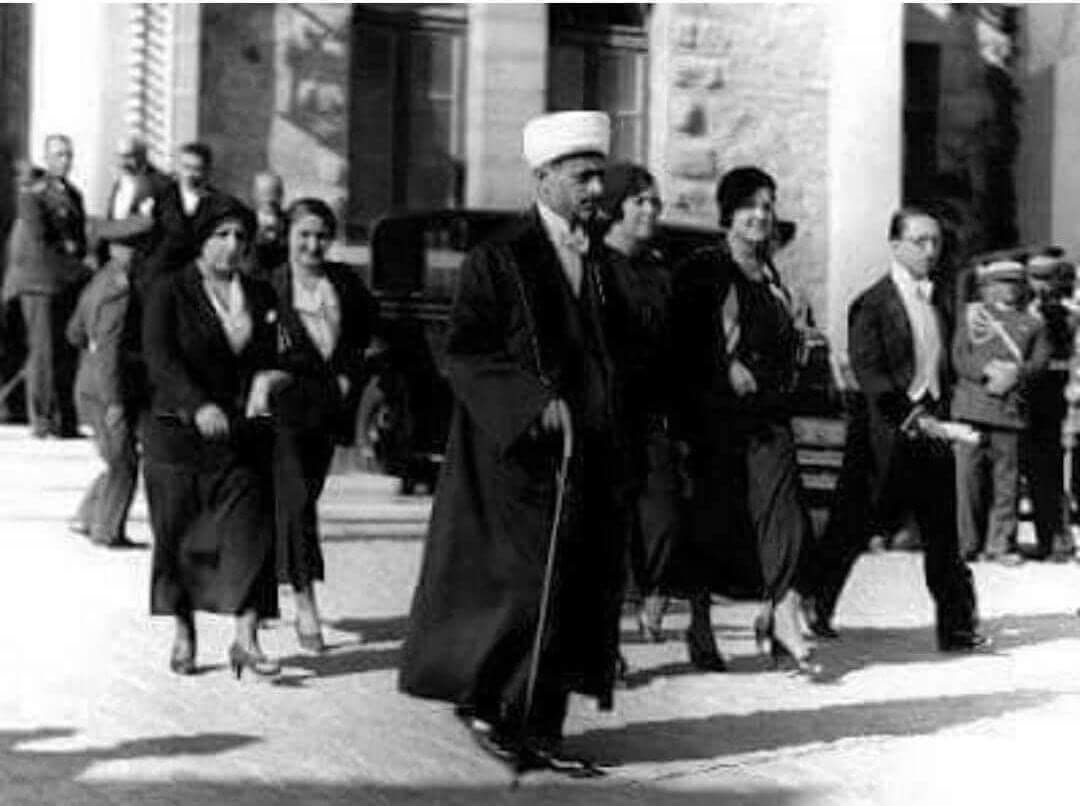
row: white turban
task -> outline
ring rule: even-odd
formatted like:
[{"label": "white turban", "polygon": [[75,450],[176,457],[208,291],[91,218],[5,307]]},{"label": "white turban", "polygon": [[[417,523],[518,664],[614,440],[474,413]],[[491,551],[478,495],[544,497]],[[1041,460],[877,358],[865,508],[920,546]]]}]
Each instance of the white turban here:
[{"label": "white turban", "polygon": [[536,168],[566,156],[588,152],[601,154],[606,157],[609,153],[611,133],[610,119],[606,113],[595,111],[566,111],[542,115],[532,119],[525,126],[523,132],[523,154],[530,167]]}]

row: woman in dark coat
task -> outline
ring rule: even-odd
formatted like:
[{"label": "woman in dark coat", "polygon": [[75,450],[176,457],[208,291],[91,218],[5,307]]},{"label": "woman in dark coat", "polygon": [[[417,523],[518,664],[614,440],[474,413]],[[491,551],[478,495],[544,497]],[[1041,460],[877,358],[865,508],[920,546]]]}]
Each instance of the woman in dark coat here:
[{"label": "woman in dark coat", "polygon": [[692,662],[705,668],[724,669],[710,622],[710,592],[763,598],[763,608],[754,625],[760,649],[794,657],[800,672],[815,672],[799,623],[799,600],[793,586],[803,551],[811,534],[797,467],[790,422],[799,334],[792,316],[791,300],[768,256],[774,232],[775,181],[758,168],[736,168],[723,177],[716,193],[725,235],[719,244],[696,252],[677,270],[672,317],[681,393],[679,432],[689,445],[694,491],[690,515],[690,539],[696,586],[687,641]]},{"label": "woman in dark coat", "polygon": [[289,261],[273,270],[272,279],[280,305],[280,365],[292,377],[276,398],[273,474],[278,581],[293,587],[297,609],[296,629],[300,646],[317,653],[324,649],[313,583],[324,579],[324,567],[317,526],[316,506],[327,476],[336,444],[351,444],[355,437],[355,414],[362,387],[364,352],[371,338],[376,312],[374,299],[350,267],[326,261],[326,251],[335,236],[336,222],[330,207],[318,199],[300,199],[285,212]]},{"label": "woman in dark coat", "polygon": [[276,301],[270,285],[248,279],[239,272],[250,252],[255,221],[249,209],[233,198],[215,197],[197,234],[201,250],[193,262],[168,273],[150,289],[143,318],[142,333],[150,390],[150,407],[144,423],[145,480],[153,538],[151,614],[174,616],[177,630],[169,667],[178,674],[195,673],[195,611],[229,614],[235,617],[235,639],[229,650],[229,664],[238,678],[245,668],[263,676],[278,673],[279,665],[262,654],[257,638],[257,620],[277,615],[272,536],[261,468],[267,465],[269,393],[282,374],[276,371]]},{"label": "woman in dark coat", "polygon": [[629,163],[614,163],[605,170],[602,207],[609,224],[604,240],[603,265],[609,301],[609,338],[621,379],[620,388],[634,479],[632,510],[628,518],[630,574],[638,601],[637,624],[643,640],[662,642],[662,619],[668,600],[661,592],[680,522],[681,491],[675,447],[668,432],[671,382],[670,308],[671,276],[662,255],[651,246],[662,204],[653,177],[644,167]]}]

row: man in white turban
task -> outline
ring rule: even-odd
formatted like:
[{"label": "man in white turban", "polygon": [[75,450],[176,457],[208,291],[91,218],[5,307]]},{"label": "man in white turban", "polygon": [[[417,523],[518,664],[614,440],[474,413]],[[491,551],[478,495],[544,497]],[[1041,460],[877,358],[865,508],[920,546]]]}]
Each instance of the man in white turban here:
[{"label": "man in white turban", "polygon": [[[415,594],[400,673],[400,687],[409,694],[449,701],[481,748],[516,768],[539,766],[580,774],[595,774],[595,767],[565,755],[560,744],[569,693],[583,693],[610,708],[616,663],[623,552],[620,497],[627,481],[616,428],[613,366],[602,328],[605,300],[589,230],[603,190],[602,180],[611,127],[604,113],[578,111],[546,115],[529,122],[524,129],[524,154],[535,175],[535,202],[529,210],[497,236],[471,250],[463,265],[447,345],[447,372],[455,403],[446,459],[437,488],[419,584]],[[572,444],[548,606],[533,698],[526,695],[557,495],[556,475],[567,442]]]}]

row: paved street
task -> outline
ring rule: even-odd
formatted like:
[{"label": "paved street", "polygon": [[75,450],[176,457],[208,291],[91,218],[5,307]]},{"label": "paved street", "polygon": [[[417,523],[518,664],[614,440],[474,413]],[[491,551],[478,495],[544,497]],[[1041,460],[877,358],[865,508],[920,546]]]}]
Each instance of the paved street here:
[{"label": "paved street", "polygon": [[[286,662],[277,684],[232,679],[223,660],[232,629],[228,619],[200,618],[199,676],[181,679],[166,671],[171,625],[147,617],[149,551],[108,552],[64,531],[67,518],[97,466],[88,441],[30,441],[21,428],[0,427],[0,613],[0,805],[60,804],[461,804],[747,804],[1074,804],[1080,714],[1080,566],[976,567],[983,619],[997,651],[977,656],[944,656],[933,650],[930,608],[917,555],[893,553],[863,557],[841,605],[838,622],[844,638],[821,649],[833,679],[821,685],[767,669],[752,647],[750,605],[719,604],[716,611],[719,638],[734,667],[728,675],[701,675],[688,667],[678,633],[688,619],[684,608],[669,618],[669,640],[660,646],[636,643],[627,623],[626,653],[635,671],[611,714],[595,713],[586,702],[575,702],[568,726],[573,747],[621,763],[606,780],[573,782],[538,774],[512,793],[504,770],[477,752],[443,706],[397,695],[395,669],[429,501],[398,498],[389,480],[359,475],[333,478],[323,505],[328,580],[322,595],[332,651],[321,659],[295,652],[291,601],[283,591],[283,617],[264,631],[264,646]],[[149,541],[142,501],[134,511],[133,539]]]}]

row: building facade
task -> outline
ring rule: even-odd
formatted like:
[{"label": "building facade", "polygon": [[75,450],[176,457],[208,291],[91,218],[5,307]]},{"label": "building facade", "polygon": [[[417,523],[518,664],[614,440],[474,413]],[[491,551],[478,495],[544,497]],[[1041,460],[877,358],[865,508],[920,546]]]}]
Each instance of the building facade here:
[{"label": "building facade", "polygon": [[[1071,220],[1068,201],[1080,187],[1075,86],[1080,80],[1070,36],[1076,15],[1071,6],[962,6],[954,4],[377,4],[40,4],[33,6],[29,42],[30,85],[25,141],[36,150],[49,130],[71,132],[77,145],[76,179],[85,187],[91,210],[102,208],[111,172],[111,143],[128,128],[146,133],[157,161],[167,168],[175,145],[197,137],[214,147],[218,185],[246,197],[253,174],[268,167],[283,175],[288,196],[321,195],[338,209],[348,244],[362,244],[371,222],[389,209],[458,206],[497,208],[520,206],[529,196],[529,177],[520,156],[520,126],[546,110],[593,107],[613,115],[615,155],[648,163],[659,179],[669,220],[715,224],[714,186],[723,171],[740,164],[758,164],[778,178],[780,214],[798,223],[797,238],[779,257],[780,267],[842,352],[846,304],[887,261],[886,228],[889,215],[905,195],[948,195],[969,219],[994,218],[987,200],[1000,197],[1005,174],[1015,191],[1014,238],[1058,240],[1071,249],[1080,248],[1080,225]],[[987,54],[1003,30],[1006,40],[1000,75],[988,71]],[[994,150],[1013,129],[1020,142]]]}]

